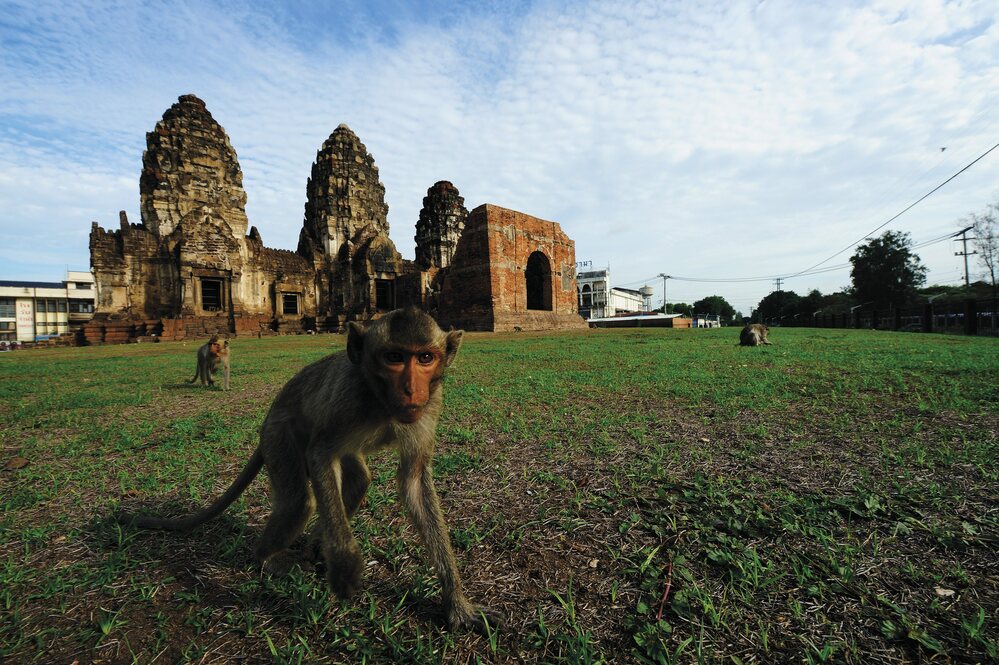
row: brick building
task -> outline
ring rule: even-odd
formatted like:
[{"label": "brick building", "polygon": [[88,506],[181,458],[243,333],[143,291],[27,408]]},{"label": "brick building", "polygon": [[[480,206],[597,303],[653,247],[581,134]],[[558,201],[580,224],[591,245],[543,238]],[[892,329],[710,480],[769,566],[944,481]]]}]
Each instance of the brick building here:
[{"label": "brick building", "polygon": [[486,203],[472,211],[456,247],[454,258],[443,280],[439,318],[443,324],[470,330],[510,331],[515,329],[538,330],[587,327],[578,313],[575,277],[575,245],[556,223]]}]

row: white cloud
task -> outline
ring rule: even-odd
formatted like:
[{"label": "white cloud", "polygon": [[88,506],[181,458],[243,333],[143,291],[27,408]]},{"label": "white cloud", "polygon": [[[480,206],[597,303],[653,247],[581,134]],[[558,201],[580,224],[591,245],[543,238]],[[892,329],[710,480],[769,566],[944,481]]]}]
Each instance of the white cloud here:
[{"label": "white cloud", "polygon": [[[230,136],[243,168],[249,216],[270,246],[294,249],[302,219],[306,181],[317,149],[339,122],[349,123],[374,156],[387,191],[393,240],[410,257],[415,222],[427,188],[440,178],[455,182],[470,208],[487,201],[560,222],[576,243],[578,258],[611,265],[616,282],[627,283],[660,273],[709,277],[788,273],[813,265],[880,224],[999,140],[999,27],[989,3],[667,3],[647,2],[511,4],[501,10],[473,4],[448,12],[435,5],[419,16],[406,4],[354,3],[341,11],[325,6],[216,3],[14,3],[0,41],[16,57],[0,59],[0,203],[5,259],[30,256],[39,264],[86,264],[89,220],[114,227],[118,208],[136,209],[144,136],[179,94],[197,93]],[[938,235],[993,198],[999,156],[991,156],[893,225],[921,241]],[[718,292],[746,312],[773,286],[763,284],[686,284],[677,292],[689,300]],[[849,281],[847,271],[789,281],[784,288],[835,290]],[[953,273],[953,256],[935,246],[926,252],[932,275]],[[57,219],[62,241],[52,243],[46,220]],[[50,182],[69,188],[52,197]],[[72,229],[84,240],[71,246]]]}]

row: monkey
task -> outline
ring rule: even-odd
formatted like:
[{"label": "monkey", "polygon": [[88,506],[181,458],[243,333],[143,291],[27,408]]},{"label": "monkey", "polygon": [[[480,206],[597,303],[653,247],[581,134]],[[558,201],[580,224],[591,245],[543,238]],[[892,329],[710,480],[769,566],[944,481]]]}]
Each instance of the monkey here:
[{"label": "monkey", "polygon": [[483,606],[472,604],[465,596],[447,528],[434,486],[431,463],[436,441],[436,429],[443,402],[442,380],[458,351],[465,333],[459,329],[445,333],[427,313],[413,307],[395,310],[370,323],[348,322],[346,349],[304,367],[278,392],[261,427],[259,444],[247,464],[223,495],[197,513],[179,518],[120,515],[118,522],[142,527],[187,531],[219,515],[240,496],[262,468],[266,468],[271,490],[272,511],[256,547],[256,555],[265,572],[281,575],[308,558],[289,549],[318,509],[318,519],[312,533],[324,558],[327,584],[341,599],[348,599],[360,589],[364,562],[349,523],[365,496],[372,477],[365,459],[379,449],[394,448],[399,456],[397,483],[399,496],[424,545],[439,580],[449,628],[484,631],[503,622],[497,614]]},{"label": "monkey", "polygon": [[198,349],[197,356],[196,373],[187,383],[193,383],[200,379],[202,385],[211,386],[215,383],[213,377],[221,363],[223,370],[223,382],[224,390],[229,390],[230,386],[229,382],[230,366],[229,341],[214,334],[208,341]]},{"label": "monkey", "polygon": [[772,345],[767,339],[767,335],[769,328],[763,324],[746,324],[740,334],[740,345],[746,346]]}]

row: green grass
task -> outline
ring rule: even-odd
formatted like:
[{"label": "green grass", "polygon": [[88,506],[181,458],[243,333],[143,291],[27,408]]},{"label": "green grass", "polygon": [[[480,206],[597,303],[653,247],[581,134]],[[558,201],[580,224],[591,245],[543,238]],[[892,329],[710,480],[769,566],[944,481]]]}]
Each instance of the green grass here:
[{"label": "green grass", "polygon": [[255,445],[256,432],[277,389],[303,365],[343,346],[342,336],[308,336],[234,340],[231,392],[189,385],[197,343],[173,343],[16,352],[0,355],[0,470],[17,455],[29,465],[0,471],[0,660],[12,662],[249,662],[830,663],[994,662],[999,659],[999,340],[848,330],[774,329],[771,347],[738,348],[736,330],[640,330],[562,334],[469,335],[448,380],[435,472],[467,593],[507,616],[507,626],[484,636],[446,630],[436,581],[395,499],[394,460],[388,452],[372,460],[374,483],[353,525],[367,563],[365,590],[349,603],[334,598],[311,569],[280,580],[261,576],[251,550],[270,509],[262,476],[224,516],[188,535],[121,529],[107,518],[118,507],[180,514],[218,494],[238,472]]}]

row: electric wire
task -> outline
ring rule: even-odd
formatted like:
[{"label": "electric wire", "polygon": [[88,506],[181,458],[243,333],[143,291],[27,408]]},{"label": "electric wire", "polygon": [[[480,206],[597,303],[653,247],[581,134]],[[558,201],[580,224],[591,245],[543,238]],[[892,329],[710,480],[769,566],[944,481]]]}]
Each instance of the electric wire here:
[{"label": "electric wire", "polygon": [[[999,147],[997,143],[915,201],[896,214],[855,241],[830,256],[807,269],[793,273],[765,276],[737,278],[702,278],[667,275],[667,279],[679,281],[709,283],[735,283],[783,280],[841,270],[852,265],[849,263],[839,264],[818,269],[825,263],[855,246],[871,235],[897,219],[960,175]],[[914,245],[912,249],[922,248],[953,237],[956,233],[950,232],[948,234]],[[625,286],[646,283],[663,278],[662,273],[645,279],[621,284]]]}]

